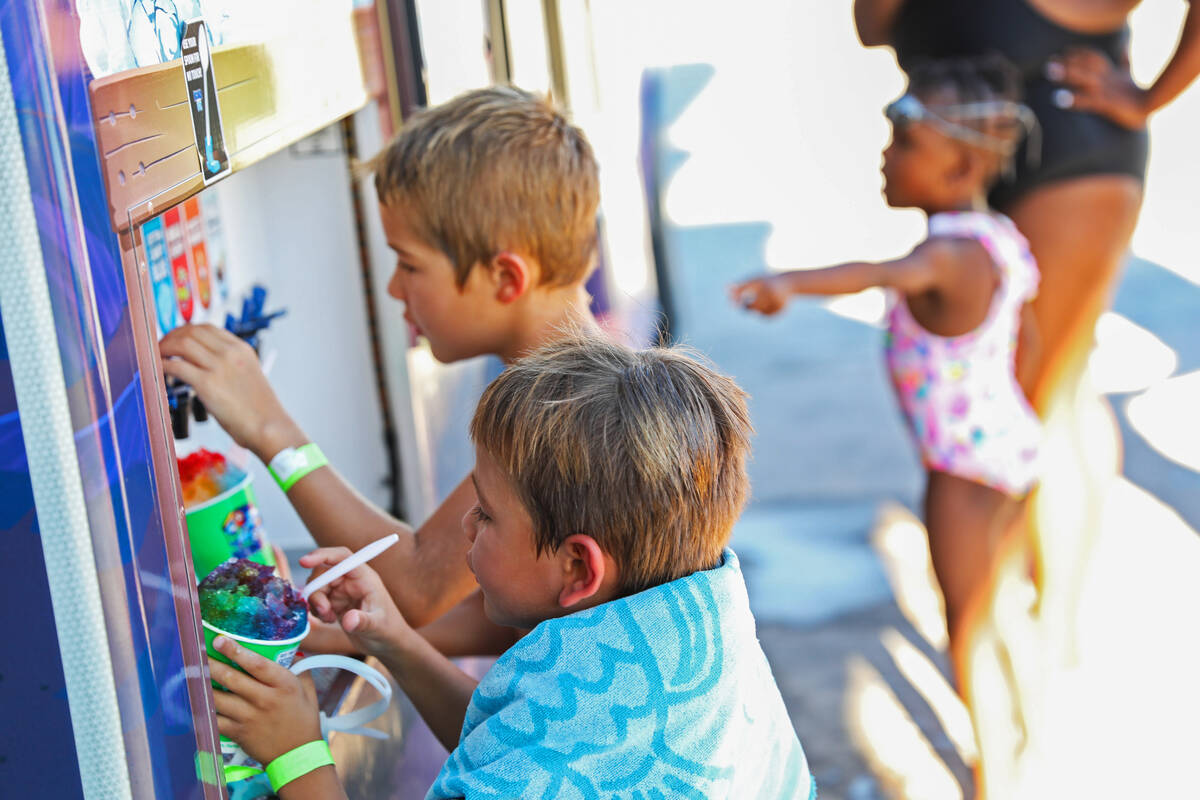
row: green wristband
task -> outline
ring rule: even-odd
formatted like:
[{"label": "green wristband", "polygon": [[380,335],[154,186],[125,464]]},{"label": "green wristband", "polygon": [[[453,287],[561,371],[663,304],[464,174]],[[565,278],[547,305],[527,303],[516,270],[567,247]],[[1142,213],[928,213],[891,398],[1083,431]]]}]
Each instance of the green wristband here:
[{"label": "green wristband", "polygon": [[297,448],[286,448],[274,456],[268,465],[268,470],[285,494],[299,480],[313,471],[327,465],[328,461],[316,443],[309,443]]},{"label": "green wristband", "polygon": [[327,765],[333,765],[334,761],[326,740],[319,739],[294,748],[273,760],[266,767],[266,773],[273,790],[277,792],[286,784],[314,770]]}]

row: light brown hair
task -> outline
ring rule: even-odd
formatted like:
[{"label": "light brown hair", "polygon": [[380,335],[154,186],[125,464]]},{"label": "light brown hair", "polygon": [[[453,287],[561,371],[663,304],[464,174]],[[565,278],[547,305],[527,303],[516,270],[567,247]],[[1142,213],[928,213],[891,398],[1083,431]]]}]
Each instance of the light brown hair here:
[{"label": "light brown hair", "polygon": [[752,430],[743,392],[732,379],[719,374],[679,347],[636,350],[596,337],[574,335],[541,348],[507,368],[484,392],[470,426],[471,439],[501,467],[532,519],[537,553],[554,552],[567,537],[580,532],[590,535],[619,564],[622,592],[628,594],[716,566],[750,491],[745,467]]},{"label": "light brown hair", "polygon": [[598,169],[592,149],[582,131],[574,126],[545,99],[516,88],[498,86],[467,92],[441,105],[422,110],[409,119],[393,142],[374,159],[375,187],[381,204],[402,207],[417,236],[442,250],[454,265],[460,287],[475,263],[486,263],[497,253],[510,250],[535,259],[540,267],[539,286],[567,286],[584,281],[593,265],[596,248],[596,214],[599,201]]}]

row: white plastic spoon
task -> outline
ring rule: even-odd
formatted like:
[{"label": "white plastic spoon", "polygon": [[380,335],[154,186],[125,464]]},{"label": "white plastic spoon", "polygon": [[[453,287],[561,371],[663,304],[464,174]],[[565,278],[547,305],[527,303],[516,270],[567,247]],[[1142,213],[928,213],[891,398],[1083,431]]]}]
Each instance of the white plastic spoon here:
[{"label": "white plastic spoon", "polygon": [[302,595],[306,600],[315,592],[322,589],[358,566],[363,564],[372,559],[399,541],[399,535],[394,533],[369,544],[309,582],[303,587]]}]

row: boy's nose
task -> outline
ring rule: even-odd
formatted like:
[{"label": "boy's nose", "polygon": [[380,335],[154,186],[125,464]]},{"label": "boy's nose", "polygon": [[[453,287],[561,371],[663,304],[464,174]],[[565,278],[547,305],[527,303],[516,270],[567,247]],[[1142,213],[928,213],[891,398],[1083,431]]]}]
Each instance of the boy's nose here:
[{"label": "boy's nose", "polygon": [[398,268],[394,270],[387,287],[387,293],[395,299],[402,301],[406,301],[406,296],[404,291],[403,282],[401,274],[401,270]]}]

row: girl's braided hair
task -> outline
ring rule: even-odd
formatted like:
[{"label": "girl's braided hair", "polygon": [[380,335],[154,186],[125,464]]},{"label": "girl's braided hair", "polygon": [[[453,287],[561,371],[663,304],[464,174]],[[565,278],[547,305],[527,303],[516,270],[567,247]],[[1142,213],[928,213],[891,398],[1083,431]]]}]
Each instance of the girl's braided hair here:
[{"label": "girl's braided hair", "polygon": [[[976,130],[997,141],[999,148],[977,148],[993,156],[992,177],[1010,170],[1014,155],[1026,133],[1032,130],[1032,112],[1021,104],[1023,83],[1020,72],[1008,59],[996,53],[980,57],[924,60],[913,64],[908,71],[910,93],[922,97],[933,111],[959,125]],[[955,108],[965,106],[986,109],[982,112],[976,110],[969,114],[955,114]],[[935,104],[930,104],[927,98],[938,97]],[[953,97],[943,100],[943,93],[950,93]]]}]

